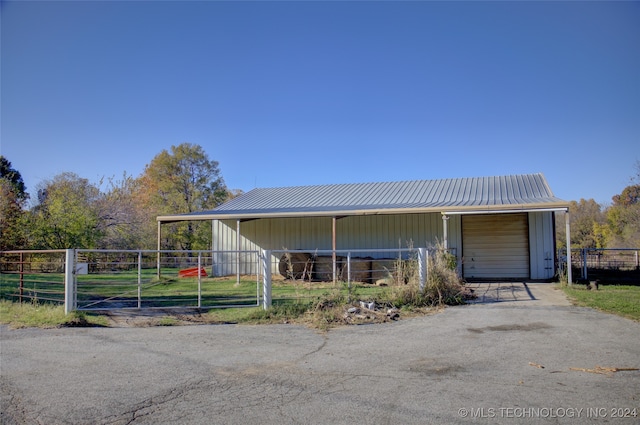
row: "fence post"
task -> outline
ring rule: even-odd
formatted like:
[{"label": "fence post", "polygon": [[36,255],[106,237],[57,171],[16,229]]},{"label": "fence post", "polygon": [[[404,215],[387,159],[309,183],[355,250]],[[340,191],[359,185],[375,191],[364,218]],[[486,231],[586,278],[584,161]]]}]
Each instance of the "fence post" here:
[{"label": "fence post", "polygon": [[[19,261],[19,296],[20,302],[21,304],[23,300],[24,286],[24,253],[20,252]],[[636,253],[636,259],[637,257],[637,251]]]},{"label": "fence post", "polygon": [[426,248],[418,248],[418,260],[419,282],[419,288],[420,292],[424,291],[426,285],[427,275],[427,266],[428,268],[427,256],[428,252]]},{"label": "fence post", "polygon": [[266,310],[270,308],[272,304],[272,290],[271,255],[271,250],[262,250],[262,262],[263,284],[263,309]]},{"label": "fence post", "polygon": [[347,252],[347,275],[348,295],[348,301],[350,304],[351,300],[351,252]]},{"label": "fence post", "polygon": [[76,286],[75,261],[76,261],[74,249],[66,249],[65,256],[65,297],[64,308],[65,314],[69,314],[76,309]]},{"label": "fence post", "polygon": [[197,303],[199,310],[201,307],[201,293],[202,293],[201,289],[202,277],[201,279],[202,273],[201,264],[202,254],[200,251],[198,254],[198,270],[197,291]]},{"label": "fence post", "polygon": [[141,273],[142,271],[142,251],[138,251],[137,284],[137,303],[138,309],[141,309],[142,283]]},{"label": "fence post", "polygon": [[583,265],[582,274],[582,278],[584,279],[588,279],[587,272],[587,250],[586,248],[582,248],[582,267]]}]

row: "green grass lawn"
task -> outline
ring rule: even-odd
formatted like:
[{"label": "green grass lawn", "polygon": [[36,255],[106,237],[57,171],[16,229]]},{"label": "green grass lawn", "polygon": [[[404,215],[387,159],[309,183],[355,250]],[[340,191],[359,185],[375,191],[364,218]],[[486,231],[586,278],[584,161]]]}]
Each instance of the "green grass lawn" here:
[{"label": "green grass lawn", "polygon": [[594,308],[604,312],[616,314],[633,320],[640,321],[640,286],[612,285],[601,285],[598,290],[587,290],[585,286],[578,285],[564,287],[565,294],[577,305]]},{"label": "green grass lawn", "polygon": [[[138,278],[137,270],[98,274],[77,275],[77,300],[79,308],[97,309],[114,307],[127,308],[137,308],[139,291],[141,307],[197,307],[199,294],[202,307],[217,307],[227,305],[248,305],[257,304],[262,291],[262,281],[253,276],[242,276],[238,283],[235,276],[222,278],[218,277],[202,277],[199,286],[197,277],[185,278],[178,277],[176,269],[163,269],[159,279],[155,269],[145,269]],[[343,283],[336,284],[323,282],[297,282],[274,280],[272,286],[272,299],[274,304],[295,302],[306,303],[329,292],[341,289],[346,295],[368,297],[380,292],[381,288],[376,286],[353,284],[350,288]],[[23,301],[48,302],[64,302],[64,276],[60,273],[23,274]],[[20,278],[18,274],[2,273],[0,277],[0,299],[18,300],[20,292]]]},{"label": "green grass lawn", "polygon": [[[258,303],[258,297],[262,291],[262,282],[255,277],[242,276],[240,283],[234,276],[223,278],[202,277],[200,284],[201,307],[205,310],[212,308],[209,317],[213,323],[240,323],[245,322],[260,323],[278,321],[286,317],[299,315],[321,299],[330,299],[346,301],[374,299],[387,289],[376,285],[317,282],[309,282],[274,280],[272,286],[272,311],[266,314]],[[137,271],[127,271],[104,274],[78,275],[77,302],[80,309],[137,308],[139,287],[141,291],[141,307],[187,307],[194,308],[198,306],[198,278],[179,278],[175,269],[163,270],[159,280],[154,269],[142,271],[139,285]],[[23,303],[19,302],[20,275],[3,273],[0,277],[0,323],[10,324],[15,327],[34,326],[39,323],[44,327],[72,325],[88,320],[99,320],[97,315],[90,313],[80,313],[64,316],[64,276],[59,273],[24,274],[23,279]],[[227,305],[257,306],[253,308],[215,308]]]}]

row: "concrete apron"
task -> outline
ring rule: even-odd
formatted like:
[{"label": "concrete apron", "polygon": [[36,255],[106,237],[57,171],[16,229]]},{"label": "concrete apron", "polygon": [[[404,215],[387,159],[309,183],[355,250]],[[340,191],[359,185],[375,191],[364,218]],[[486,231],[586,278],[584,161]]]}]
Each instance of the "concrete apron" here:
[{"label": "concrete apron", "polygon": [[557,284],[551,283],[502,282],[483,282],[481,283],[469,283],[465,286],[472,290],[476,298],[466,301],[470,304],[505,303],[521,303],[529,305],[550,306],[570,306],[571,302],[567,298],[563,291],[557,287]]}]

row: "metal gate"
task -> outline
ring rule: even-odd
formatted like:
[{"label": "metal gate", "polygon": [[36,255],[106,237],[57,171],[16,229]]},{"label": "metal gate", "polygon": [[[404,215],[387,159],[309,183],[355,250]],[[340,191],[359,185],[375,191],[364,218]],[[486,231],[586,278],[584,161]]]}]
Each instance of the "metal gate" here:
[{"label": "metal gate", "polygon": [[[68,250],[36,251],[7,251],[1,253],[0,263],[3,297],[27,301],[65,303],[65,311],[80,310],[136,309],[147,308],[205,308],[259,306],[261,302],[261,281],[255,265],[260,263],[259,251],[215,252],[215,258],[211,251],[95,250],[74,249]],[[216,270],[230,268],[239,271],[235,275],[217,276]],[[240,270],[255,270],[251,274],[241,274]],[[218,262],[225,261],[224,267]]]}]

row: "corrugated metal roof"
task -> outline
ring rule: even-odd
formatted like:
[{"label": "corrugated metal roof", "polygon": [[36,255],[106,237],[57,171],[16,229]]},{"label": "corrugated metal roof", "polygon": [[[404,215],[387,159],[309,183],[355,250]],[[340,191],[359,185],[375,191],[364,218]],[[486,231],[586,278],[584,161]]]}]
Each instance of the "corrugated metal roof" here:
[{"label": "corrugated metal roof", "polygon": [[539,173],[533,174],[470,178],[462,178],[392,182],[337,184],[272,188],[257,188],[231,200],[213,210],[183,215],[158,217],[158,221],[169,221],[173,219],[246,218],[322,215],[333,215],[427,212],[432,211],[444,212],[457,210],[468,211],[556,208],[568,207],[568,203],[554,196],[544,176]]}]

